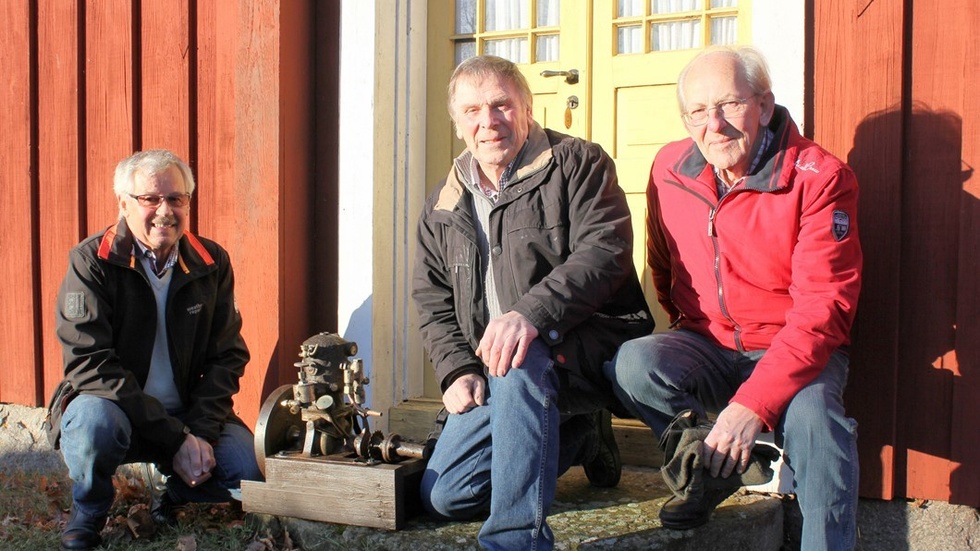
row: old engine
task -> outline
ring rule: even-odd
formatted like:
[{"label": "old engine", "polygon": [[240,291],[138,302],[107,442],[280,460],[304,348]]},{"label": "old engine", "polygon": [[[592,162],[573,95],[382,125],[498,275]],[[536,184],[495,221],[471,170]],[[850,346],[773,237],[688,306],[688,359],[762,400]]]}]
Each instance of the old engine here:
[{"label": "old engine", "polygon": [[407,458],[428,459],[433,443],[418,444],[404,441],[396,434],[371,433],[368,418],[382,415],[365,407],[365,388],[370,380],[365,376],[363,361],[354,357],[357,353],[357,345],[333,333],[323,332],[309,338],[300,345],[299,361],[294,364],[298,369],[298,383],[277,388],[266,400],[261,408],[255,430],[255,451],[261,471],[266,475],[266,458],[271,456],[301,458],[327,457],[347,458],[366,463],[395,463]]}]

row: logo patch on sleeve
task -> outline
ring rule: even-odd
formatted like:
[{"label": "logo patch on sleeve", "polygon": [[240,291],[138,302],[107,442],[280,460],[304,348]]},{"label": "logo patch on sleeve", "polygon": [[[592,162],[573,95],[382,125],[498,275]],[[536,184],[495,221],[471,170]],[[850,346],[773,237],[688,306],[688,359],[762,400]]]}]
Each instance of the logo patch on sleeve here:
[{"label": "logo patch on sleeve", "polygon": [[840,241],[846,237],[849,232],[850,221],[849,216],[846,212],[839,210],[833,211],[832,231],[834,236],[837,241]]},{"label": "logo patch on sleeve", "polygon": [[66,294],[64,306],[64,316],[68,319],[76,319],[83,318],[86,314],[86,310],[84,294],[83,292],[71,292]]}]

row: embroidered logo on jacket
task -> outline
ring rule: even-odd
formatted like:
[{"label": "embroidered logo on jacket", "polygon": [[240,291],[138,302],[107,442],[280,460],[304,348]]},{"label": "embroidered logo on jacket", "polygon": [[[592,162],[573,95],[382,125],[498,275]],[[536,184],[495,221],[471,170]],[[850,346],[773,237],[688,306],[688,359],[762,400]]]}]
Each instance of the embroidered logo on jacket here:
[{"label": "embroidered logo on jacket", "polygon": [[819,174],[819,170],[817,170],[815,162],[811,161],[807,162],[803,164],[798,160],[796,160],[795,164],[798,170],[802,172],[807,172],[807,171]]},{"label": "embroidered logo on jacket", "polygon": [[63,314],[68,319],[76,319],[83,318],[86,314],[85,300],[83,292],[70,292],[66,294],[65,298]]},{"label": "embroidered logo on jacket", "polygon": [[187,311],[188,315],[196,315],[200,313],[203,307],[203,304],[199,303],[194,305],[187,308]]},{"label": "embroidered logo on jacket", "polygon": [[841,241],[848,234],[850,225],[849,216],[846,212],[839,210],[835,210],[833,214],[832,231],[834,236],[837,241]]}]

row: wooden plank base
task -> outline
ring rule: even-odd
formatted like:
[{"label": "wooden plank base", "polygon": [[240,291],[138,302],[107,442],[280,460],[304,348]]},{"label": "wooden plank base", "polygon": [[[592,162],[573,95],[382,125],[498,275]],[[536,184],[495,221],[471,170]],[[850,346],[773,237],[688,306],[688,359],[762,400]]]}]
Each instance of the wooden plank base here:
[{"label": "wooden plank base", "polygon": [[319,521],[394,530],[402,528],[406,520],[419,512],[419,485],[425,464],[423,460],[410,458],[396,464],[366,464],[344,455],[336,455],[312,458],[286,455],[266,457],[266,482],[242,481],[242,505],[246,512],[261,513]]}]

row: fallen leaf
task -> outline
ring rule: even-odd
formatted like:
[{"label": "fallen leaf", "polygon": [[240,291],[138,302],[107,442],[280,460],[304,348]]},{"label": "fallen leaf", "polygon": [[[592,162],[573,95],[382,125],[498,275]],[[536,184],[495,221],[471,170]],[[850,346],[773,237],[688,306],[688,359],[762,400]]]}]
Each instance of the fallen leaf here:
[{"label": "fallen leaf", "polygon": [[128,515],[126,521],[127,526],[134,539],[151,539],[157,532],[157,527],[145,506],[143,504],[131,507]]}]

